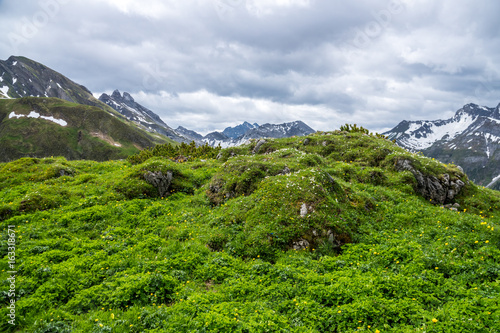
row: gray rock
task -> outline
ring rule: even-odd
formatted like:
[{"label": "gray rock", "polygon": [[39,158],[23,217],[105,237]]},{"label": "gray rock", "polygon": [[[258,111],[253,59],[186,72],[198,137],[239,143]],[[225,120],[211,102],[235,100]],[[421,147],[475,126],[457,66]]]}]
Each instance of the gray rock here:
[{"label": "gray rock", "polygon": [[59,174],[61,177],[66,176],[73,176],[73,172],[70,170],[61,169],[60,171],[59,169]]},{"label": "gray rock", "polygon": [[425,175],[421,172],[412,166],[411,161],[404,159],[396,161],[396,171],[410,171],[418,182],[415,191],[433,203],[442,205],[448,202],[451,202],[464,186],[464,182],[458,179],[454,181],[450,181],[450,176],[447,174],[443,174],[438,177],[430,175]]},{"label": "gray rock", "polygon": [[302,250],[307,249],[310,245],[310,244],[307,240],[303,239],[300,239],[292,243],[292,248],[295,250]]},{"label": "gray rock", "polygon": [[158,191],[160,197],[165,197],[171,194],[169,191],[172,180],[173,175],[171,171],[167,171],[167,173],[165,176],[161,171],[155,172],[147,171],[144,175],[145,180],[155,187]]},{"label": "gray rock", "polygon": [[301,206],[300,212],[300,216],[303,217],[305,217],[307,215],[308,211],[307,205],[304,202]]},{"label": "gray rock", "polygon": [[280,174],[283,175],[290,174],[291,172],[291,170],[287,167],[289,166],[285,166],[285,167],[281,172]]},{"label": "gray rock", "polygon": [[306,138],[303,143],[304,145],[308,145],[310,143],[310,139],[308,138]]},{"label": "gray rock", "polygon": [[330,229],[328,235],[328,242],[332,244],[334,244],[334,242],[335,238],[333,233]]},{"label": "gray rock", "polygon": [[262,139],[260,139],[257,143],[252,152],[253,154],[257,154],[262,146],[262,145],[266,143],[266,140]]}]

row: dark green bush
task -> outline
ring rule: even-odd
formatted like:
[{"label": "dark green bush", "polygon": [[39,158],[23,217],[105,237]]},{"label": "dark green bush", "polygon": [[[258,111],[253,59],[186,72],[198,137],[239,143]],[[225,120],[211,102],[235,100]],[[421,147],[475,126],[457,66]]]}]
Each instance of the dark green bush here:
[{"label": "dark green bush", "polygon": [[197,147],[194,141],[189,144],[183,143],[175,146],[169,143],[156,146],[152,148],[143,150],[135,155],[131,155],[126,159],[133,164],[139,164],[144,162],[153,157],[159,157],[171,159],[178,159],[184,157],[188,159],[208,159],[215,158],[221,150],[221,146],[214,148],[206,144]]}]

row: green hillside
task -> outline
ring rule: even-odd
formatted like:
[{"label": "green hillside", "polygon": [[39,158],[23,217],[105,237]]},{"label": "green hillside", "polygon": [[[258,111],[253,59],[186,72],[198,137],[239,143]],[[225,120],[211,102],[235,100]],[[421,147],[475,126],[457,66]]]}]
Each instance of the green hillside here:
[{"label": "green hillside", "polygon": [[[306,137],[255,141],[248,145],[219,151],[192,147],[190,156],[171,159],[175,150],[163,145],[125,161],[68,161],[63,158],[25,158],[0,165],[1,272],[1,332],[16,332],[500,332],[500,193],[473,185],[457,167],[407,152],[382,137],[367,134],[363,129],[347,126],[341,131],[318,133]],[[14,268],[17,273],[15,280],[15,327],[7,322],[10,284],[7,279]],[[15,264],[10,268],[7,241],[15,229]]]},{"label": "green hillside", "polygon": [[[103,160],[126,158],[144,148],[151,147],[158,143],[173,142],[166,138],[139,130],[135,125],[97,107],[72,103],[55,98],[42,98],[26,97],[21,99],[0,100],[0,161],[5,162],[24,157],[40,157],[63,156],[70,160],[80,159]],[[34,111],[39,118],[28,117]]]}]

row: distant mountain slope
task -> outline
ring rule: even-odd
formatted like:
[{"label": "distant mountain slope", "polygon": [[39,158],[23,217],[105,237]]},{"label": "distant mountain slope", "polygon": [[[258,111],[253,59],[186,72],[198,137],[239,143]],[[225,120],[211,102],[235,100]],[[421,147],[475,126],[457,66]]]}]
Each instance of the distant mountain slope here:
[{"label": "distant mountain slope", "polygon": [[[302,121],[295,121],[281,124],[266,124],[259,126],[255,122],[253,125],[247,122],[244,123],[235,127],[227,127],[222,133],[215,131],[203,136],[193,131],[181,128],[182,132],[194,139],[194,138],[215,147],[219,145],[224,148],[228,147],[237,146],[247,143],[252,139],[265,138],[282,138],[296,136],[304,136],[316,132]],[[237,132],[240,132],[246,128],[249,128],[243,134],[235,138],[229,137],[225,133],[233,134]]]},{"label": "distant mountain slope", "polygon": [[90,159],[99,161],[124,158],[144,148],[151,147],[159,143],[173,142],[159,135],[151,135],[139,129],[132,124],[99,108],[90,106],[72,103],[54,98],[42,98],[27,97],[19,99],[6,99],[0,100],[0,163],[23,157],[36,157],[63,156],[69,159]]},{"label": "distant mountain slope", "polygon": [[11,56],[7,61],[0,61],[0,90],[4,98],[39,97],[56,97],[67,101],[85,105],[98,106],[109,111],[113,111],[97,100],[87,88],[74,82],[63,75],[55,71],[44,65],[24,57]]},{"label": "distant mountain slope", "polygon": [[221,133],[230,138],[235,139],[243,135],[249,131],[249,130],[260,127],[257,123],[251,124],[250,123],[245,121],[245,122],[241,124],[234,127],[229,127],[225,128],[223,132]]},{"label": "distant mountain slope", "polygon": [[296,136],[303,136],[308,135],[316,131],[301,121],[296,121],[280,124],[270,124],[268,123],[248,131],[242,136],[237,139],[253,139],[266,137],[275,138],[280,138]]},{"label": "distant mountain slope", "polygon": [[188,129],[182,126],[180,126],[174,130],[182,136],[192,139],[194,141],[201,141],[203,138],[204,137],[200,134],[194,131]]},{"label": "distant mountain slope", "polygon": [[117,111],[128,119],[147,131],[154,132],[164,135],[177,142],[190,142],[190,139],[175,131],[166,124],[163,121],[157,114],[147,108],[136,102],[130,94],[124,91],[123,96],[117,89],[111,95],[103,94],[99,97],[99,100]]},{"label": "distant mountain slope", "polygon": [[421,151],[425,156],[433,157],[445,163],[454,163],[460,165],[472,180],[478,184],[500,190],[500,104],[495,108],[490,108],[473,104],[467,104],[456,112],[454,117],[445,120],[425,121],[403,121],[390,131],[383,133],[391,139],[396,140],[397,144],[411,151]]}]

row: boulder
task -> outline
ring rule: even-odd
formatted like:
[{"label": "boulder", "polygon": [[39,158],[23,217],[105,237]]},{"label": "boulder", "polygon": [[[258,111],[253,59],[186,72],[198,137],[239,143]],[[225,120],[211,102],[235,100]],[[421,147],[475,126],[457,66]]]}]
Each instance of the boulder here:
[{"label": "boulder", "polygon": [[267,141],[263,139],[260,139],[257,143],[252,152],[253,154],[257,154],[262,146],[262,145],[266,143]]},{"label": "boulder", "polygon": [[167,171],[166,175],[160,171],[156,172],[147,171],[144,175],[145,180],[156,188],[157,188],[160,197],[167,197],[170,193],[169,191],[172,180],[173,175],[171,171]]}]

